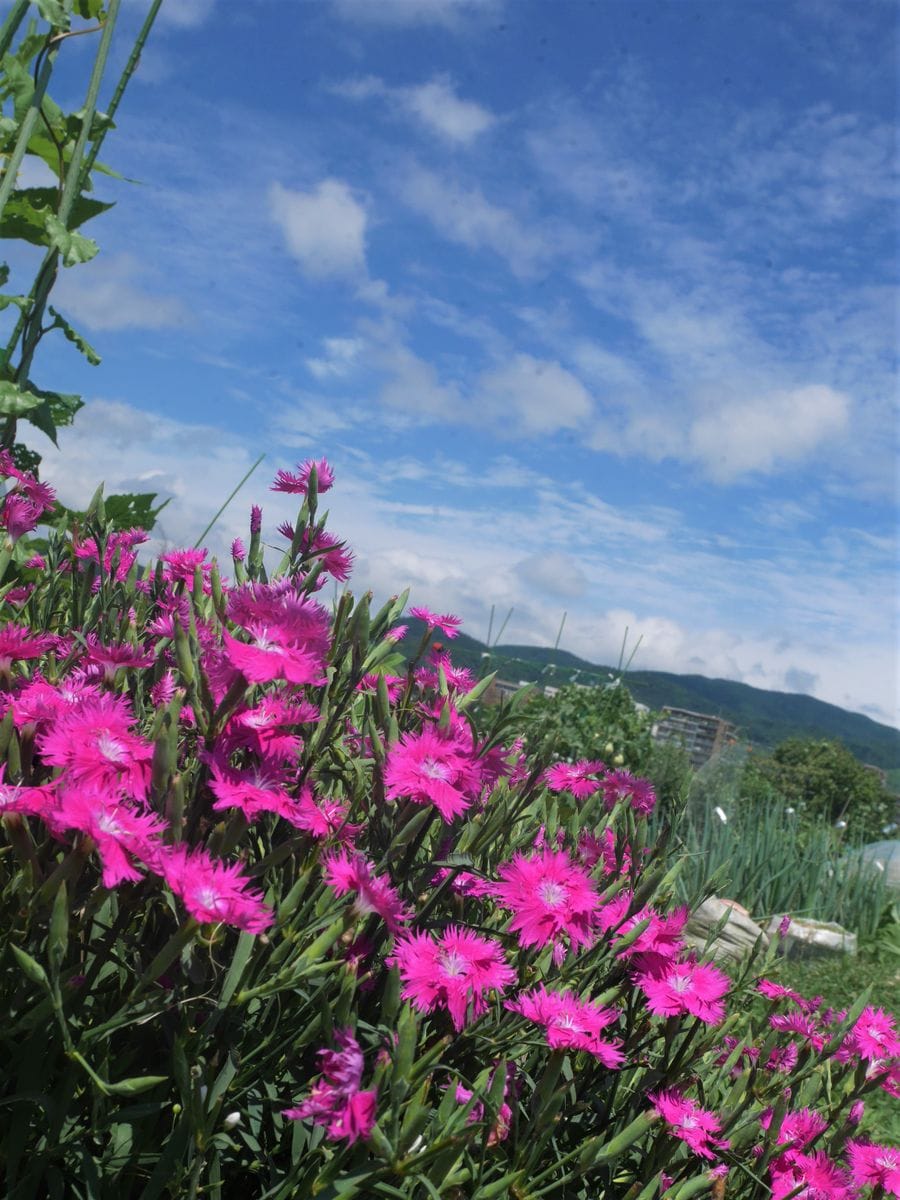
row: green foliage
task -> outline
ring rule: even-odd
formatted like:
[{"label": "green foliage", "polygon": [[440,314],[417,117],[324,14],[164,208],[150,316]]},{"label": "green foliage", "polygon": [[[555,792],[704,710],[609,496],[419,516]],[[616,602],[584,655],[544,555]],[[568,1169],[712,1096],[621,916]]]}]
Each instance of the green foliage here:
[{"label": "green foliage", "polygon": [[716,876],[718,895],[726,895],[747,907],[757,919],[785,914],[836,922],[866,938],[876,933],[889,903],[883,873],[858,854],[861,842],[823,822],[805,819],[798,809],[779,794],[757,766],[740,753],[719,756],[696,774],[677,830],[687,856],[678,884],[688,902],[702,894],[707,879]]},{"label": "green foliage", "polygon": [[552,696],[536,695],[523,712],[523,728],[529,746],[571,761],[583,759],[604,761],[608,766],[622,767],[631,771],[643,771],[651,757],[650,715],[637,710],[629,690],[622,681],[602,687],[565,686]]},{"label": "green foliage", "polygon": [[864,766],[840,742],[792,738],[782,742],[769,757],[760,759],[758,769],[779,793],[806,818],[834,823],[845,821],[851,837],[860,840],[872,840],[881,837],[883,828],[894,820],[896,799],[888,793],[875,773]]},{"label": "green foliage", "polygon": [[[10,449],[16,442],[19,421],[28,422],[55,443],[58,427],[70,423],[82,400],[37,386],[32,380],[34,356],[42,338],[57,329],[94,365],[100,362],[98,354],[68,319],[48,304],[60,268],[72,268],[91,260],[98,252],[97,242],[78,231],[85,223],[112,207],[109,202],[93,197],[93,172],[116,174],[96,160],[105,135],[114,127],[114,114],[132,74],[160,3],[155,0],[114,90],[108,113],[98,109],[99,91],[108,63],[120,0],[112,0],[107,11],[99,0],[36,0],[32,8],[39,19],[28,22],[16,46],[12,47],[30,7],[19,0],[10,10],[0,32],[0,157],[4,161],[0,182],[0,236],[46,249],[33,283],[0,296],[0,308],[18,308],[17,319],[0,358],[0,447]],[[49,95],[49,86],[59,55],[68,56],[68,39],[85,34],[94,37],[96,46],[84,103],[75,111],[66,113]],[[57,187],[17,187],[20,168],[29,156],[40,160],[56,175]],[[0,272],[0,287],[9,281],[9,270],[5,265]],[[73,26],[73,19],[99,23]]]}]

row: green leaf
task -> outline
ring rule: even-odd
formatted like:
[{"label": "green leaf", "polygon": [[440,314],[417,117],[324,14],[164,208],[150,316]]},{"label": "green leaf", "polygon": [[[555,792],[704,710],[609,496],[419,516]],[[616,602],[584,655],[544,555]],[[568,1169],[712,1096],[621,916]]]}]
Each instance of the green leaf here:
[{"label": "green leaf", "polygon": [[26,419],[57,444],[57,427],[71,425],[75,415],[84,405],[80,396],[49,391],[37,388],[29,380],[29,388],[33,394],[40,398],[41,404],[27,413]]},{"label": "green leaf", "polygon": [[41,404],[41,398],[33,393],[22,388],[9,380],[0,380],[0,415],[16,417],[23,416]]},{"label": "green leaf", "polygon": [[[74,0],[74,10],[82,17],[86,19],[101,19],[104,15],[104,5],[103,0]],[[67,3],[72,3],[72,0],[67,0]]]},{"label": "green leaf", "polygon": [[0,311],[4,310],[11,304],[16,306],[23,311],[28,307],[30,297],[21,295],[0,295]]},{"label": "green leaf", "polygon": [[10,947],[16,960],[26,976],[31,982],[44,987],[49,991],[50,987],[48,978],[42,966],[22,949],[11,943]]},{"label": "green leaf", "polygon": [[67,228],[53,213],[46,215],[45,223],[50,242],[61,254],[64,266],[68,267],[91,260],[98,252],[99,248],[95,242]]},{"label": "green leaf", "polygon": [[65,317],[52,306],[48,306],[48,311],[54,319],[51,328],[58,328],[62,330],[66,339],[76,346],[91,365],[99,365],[102,359],[84,337],[75,330]]},{"label": "green leaf", "polygon": [[157,497],[157,493],[125,493],[109,495],[105,498],[106,518],[115,530],[125,530],[136,527],[151,531],[155,523],[157,516],[169,502],[169,498],[157,505],[153,503]]},{"label": "green leaf", "polygon": [[57,890],[52,909],[48,939],[47,949],[51,970],[56,975],[65,957],[68,941],[69,923],[68,892],[64,879]]},{"label": "green leaf", "polygon": [[50,24],[59,29],[68,30],[70,26],[70,17],[65,4],[60,0],[34,0],[41,16]]},{"label": "green leaf", "polygon": [[106,1090],[110,1095],[121,1096],[130,1096],[139,1094],[168,1081],[169,1076],[150,1076],[128,1078],[117,1083],[106,1083]]}]

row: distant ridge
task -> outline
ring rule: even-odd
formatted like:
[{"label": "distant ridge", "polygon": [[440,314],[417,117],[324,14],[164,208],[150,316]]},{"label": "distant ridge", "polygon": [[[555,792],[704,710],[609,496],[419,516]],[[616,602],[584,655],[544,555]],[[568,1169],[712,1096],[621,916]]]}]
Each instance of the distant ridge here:
[{"label": "distant ridge", "polygon": [[[736,724],[743,739],[762,748],[771,748],[790,736],[840,740],[860,760],[891,772],[900,769],[900,730],[803,694],[775,692],[732,681],[696,675],[629,669],[624,680],[635,699],[655,710],[667,705],[718,715]],[[456,664],[484,673],[496,670],[501,678],[561,686],[570,682],[600,685],[618,674],[612,667],[595,664],[564,650],[507,643],[491,647],[463,633],[451,642],[436,629],[433,640],[442,641]],[[410,618],[409,631],[399,648],[412,654],[424,631],[422,623]]]}]

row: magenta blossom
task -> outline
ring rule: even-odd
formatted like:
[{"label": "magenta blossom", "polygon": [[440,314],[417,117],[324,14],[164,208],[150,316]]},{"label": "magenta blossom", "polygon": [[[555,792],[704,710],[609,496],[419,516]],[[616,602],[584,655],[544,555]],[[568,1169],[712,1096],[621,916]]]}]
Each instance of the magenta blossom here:
[{"label": "magenta blossom", "polygon": [[56,807],[46,815],[48,825],[57,837],[68,831],[79,831],[93,840],[102,866],[103,887],[114,888],[123,882],[140,880],[142,874],[133,863],[132,858],[152,866],[156,862],[161,845],[160,836],[166,827],[165,823],[151,813],[139,813],[113,795],[75,788],[66,788],[59,797]]},{"label": "magenta blossom", "polygon": [[324,879],[337,896],[355,893],[354,909],[362,916],[373,913],[379,915],[392,933],[397,933],[405,922],[410,920],[413,913],[402,901],[387,875],[377,875],[363,855],[341,850],[323,856],[322,861]]},{"label": "magenta blossom", "polygon": [[334,474],[326,459],[322,458],[318,460],[309,459],[298,465],[296,475],[282,469],[278,471],[270,490],[282,493],[307,495],[309,487],[309,481],[311,472],[315,467],[317,490],[319,494],[326,492],[334,485]]},{"label": "magenta blossom", "polygon": [[398,968],[402,984],[402,996],[421,1012],[447,1009],[457,1030],[487,1011],[489,995],[500,993],[515,980],[515,972],[506,961],[502,947],[495,939],[482,937],[461,927],[449,926],[439,935],[417,933],[402,935],[387,963]]},{"label": "magenta blossom", "polygon": [[336,1030],[335,1037],[340,1049],[336,1051],[325,1049],[319,1051],[323,1078],[311,1088],[308,1098],[295,1107],[283,1110],[282,1115],[293,1120],[313,1119],[314,1124],[327,1127],[327,1137],[332,1140],[344,1140],[349,1144],[368,1138],[374,1126],[378,1092],[360,1090],[364,1061],[362,1052],[351,1030]]},{"label": "magenta blossom", "polygon": [[717,1024],[723,1020],[725,1012],[723,999],[729,988],[729,978],[712,965],[688,961],[680,963],[671,963],[658,973],[637,974],[636,982],[646,996],[648,1009],[657,1015],[666,1016],[690,1014],[707,1023]]},{"label": "magenta blossom", "polygon": [[594,1002],[581,1000],[571,991],[553,992],[541,985],[531,992],[520,994],[515,1001],[506,1002],[505,1007],[544,1027],[548,1045],[553,1049],[569,1049],[586,1051],[608,1068],[618,1069],[625,1060],[620,1042],[601,1038],[599,1033],[618,1019],[618,1013]]},{"label": "magenta blossom", "polygon": [[548,788],[554,792],[567,791],[578,799],[584,799],[598,791],[601,785],[597,775],[604,770],[604,764],[599,761],[581,760],[573,764],[567,763],[558,763],[548,768],[544,775],[544,780]]},{"label": "magenta blossom", "polygon": [[846,1172],[828,1157],[824,1151],[811,1154],[794,1153],[773,1162],[770,1167],[771,1187],[773,1200],[785,1200],[790,1197],[794,1200],[851,1200],[853,1192]]},{"label": "magenta blossom", "polygon": [[552,945],[556,962],[560,962],[565,954],[566,943],[575,948],[588,946],[595,940],[591,922],[599,906],[593,882],[588,874],[563,851],[545,850],[527,857],[520,854],[498,868],[500,882],[495,885],[494,894],[499,904],[513,913],[509,929],[519,932],[522,945],[542,947]]},{"label": "magenta blossom", "polygon": [[859,1187],[869,1186],[883,1189],[886,1193],[900,1198],[900,1148],[894,1148],[884,1145],[865,1143],[861,1141],[850,1141],[847,1146],[852,1181]]},{"label": "magenta blossom", "polygon": [[900,1055],[900,1039],[895,1028],[893,1015],[867,1005],[851,1030],[847,1040],[850,1047],[864,1059],[869,1061],[885,1059]]},{"label": "magenta blossom", "polygon": [[390,751],[384,773],[385,797],[390,800],[407,797],[420,804],[433,803],[447,824],[469,808],[477,792],[481,777],[477,765],[458,741],[430,728],[424,728],[418,733],[406,733]]},{"label": "magenta blossom", "polygon": [[37,745],[43,761],[50,765],[65,768],[67,782],[99,792],[123,792],[138,799],[145,799],[148,793],[153,746],[130,732],[132,717],[128,701],[123,697],[107,693],[86,699],[83,704],[59,715],[51,728],[38,734]]},{"label": "magenta blossom", "polygon": [[180,897],[190,915],[202,924],[223,923],[253,933],[261,933],[272,924],[273,915],[238,864],[229,864],[214,858],[201,847],[190,852],[184,844],[161,848],[156,867],[174,893]]},{"label": "magenta blossom", "polygon": [[444,636],[452,640],[457,636],[462,619],[452,614],[436,614],[422,606],[409,608],[409,615],[414,618],[420,620],[428,627],[429,631],[440,629]]},{"label": "magenta blossom", "polygon": [[692,1151],[699,1156],[711,1160],[717,1159],[719,1151],[728,1148],[730,1142],[717,1136],[722,1126],[717,1114],[704,1109],[674,1089],[648,1096],[656,1110],[669,1127],[674,1136],[685,1142]]},{"label": "magenta blossom", "polygon": [[653,786],[649,781],[635,777],[625,770],[607,772],[602,782],[606,810],[611,810],[619,800],[626,799],[635,812],[646,815],[652,812],[656,803],[656,796]]}]

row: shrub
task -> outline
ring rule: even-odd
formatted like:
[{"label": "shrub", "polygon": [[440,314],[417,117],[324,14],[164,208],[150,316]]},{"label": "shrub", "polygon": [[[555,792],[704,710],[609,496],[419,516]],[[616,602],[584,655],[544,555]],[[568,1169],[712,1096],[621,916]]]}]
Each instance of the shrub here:
[{"label": "shrub", "polygon": [[631,771],[644,771],[652,751],[650,732],[652,721],[649,714],[638,710],[630,692],[621,679],[614,683],[598,687],[584,687],[573,684],[563,687],[553,696],[535,696],[523,711],[522,726],[529,747],[571,760],[599,758]]},{"label": "shrub", "polygon": [[[730,1196],[785,1195],[824,1178],[836,1196],[847,1194],[858,1101],[880,1087],[897,1093],[900,1043],[890,1018],[860,1003],[844,1015],[762,984],[770,1003],[756,1021],[746,1011],[758,969],[749,966],[734,983],[682,945],[685,911],[671,908],[678,867],[667,866],[665,837],[647,843],[653,788],[625,772],[595,762],[553,765],[523,756],[514,739],[516,708],[494,710],[485,728],[470,718],[480,689],[443,654],[422,659],[435,627],[452,640],[457,620],[428,614],[421,655],[403,674],[393,674],[404,596],[371,613],[371,596],[340,595],[330,612],[317,599],[324,581],[347,579],[352,555],[318,518],[318,495],[332,480],[325,460],[279,475],[274,487],[304,497],[278,569],[269,576],[261,558],[262,512],[253,509],[248,550],[235,542],[231,584],[202,550],[173,551],[144,566],[136,558],[139,534],[109,530],[99,495],[78,530],[52,529],[43,558],[24,561],[16,588],[6,592],[0,658],[5,690],[0,736],[4,849],[2,856],[3,1160],[8,1197],[350,1197],[679,1198],[707,1192],[727,1173]],[[5,458],[2,469],[20,492],[33,484]]]}]

